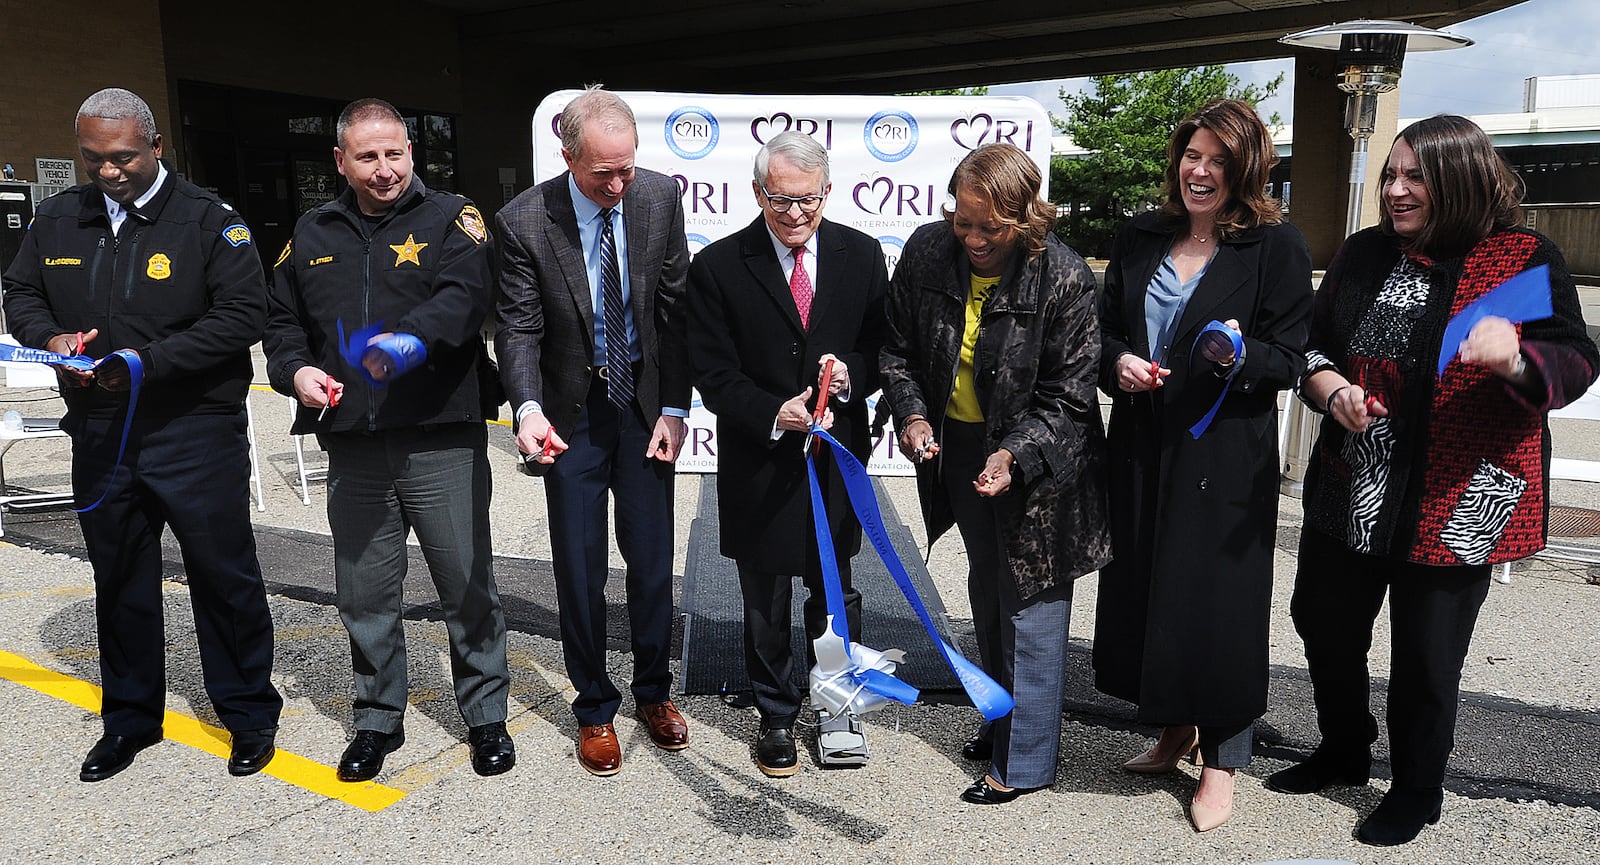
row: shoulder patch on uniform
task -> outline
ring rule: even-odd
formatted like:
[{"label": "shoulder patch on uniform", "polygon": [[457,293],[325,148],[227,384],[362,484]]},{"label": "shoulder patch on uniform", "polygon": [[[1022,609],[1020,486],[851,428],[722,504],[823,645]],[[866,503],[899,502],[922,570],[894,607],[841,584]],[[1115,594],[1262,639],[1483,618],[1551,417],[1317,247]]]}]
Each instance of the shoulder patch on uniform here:
[{"label": "shoulder patch on uniform", "polygon": [[292,238],[285,246],[272,267],[276,268],[284,264],[290,257],[292,250]]},{"label": "shoulder patch on uniform", "polygon": [[236,248],[242,245],[248,245],[252,243],[252,239],[250,231],[244,224],[234,224],[224,229],[223,236],[231,245]]},{"label": "shoulder patch on uniform", "polygon": [[456,223],[460,229],[478,244],[485,242],[488,238],[488,232],[485,221],[476,207],[470,204],[463,207],[458,216]]}]

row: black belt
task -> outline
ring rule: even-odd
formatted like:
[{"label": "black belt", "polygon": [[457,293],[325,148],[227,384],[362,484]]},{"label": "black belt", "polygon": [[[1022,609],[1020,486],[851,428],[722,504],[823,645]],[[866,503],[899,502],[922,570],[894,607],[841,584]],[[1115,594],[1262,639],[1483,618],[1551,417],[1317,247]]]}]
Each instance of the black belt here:
[{"label": "black belt", "polygon": [[[592,373],[601,380],[609,382],[609,367],[606,365],[599,365],[591,368]],[[636,361],[631,364],[633,370],[635,381],[637,384],[639,371],[641,364]]]}]

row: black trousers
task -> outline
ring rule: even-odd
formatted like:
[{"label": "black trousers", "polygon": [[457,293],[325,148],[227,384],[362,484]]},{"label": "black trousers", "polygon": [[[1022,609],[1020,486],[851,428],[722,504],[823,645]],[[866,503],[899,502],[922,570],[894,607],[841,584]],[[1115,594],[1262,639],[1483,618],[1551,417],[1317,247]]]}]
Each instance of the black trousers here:
[{"label": "black trousers", "polygon": [[633,660],[632,692],[637,704],[661,702],[671,698],[670,644],[673,607],[673,465],[644,456],[655,422],[643,420],[637,409],[621,413],[608,401],[606,381],[595,375],[567,451],[559,456],[544,479],[565,666],[577,694],[571,706],[580,726],[611,723],[621,704],[621,693],[607,673],[607,603],[603,593],[609,573],[610,536],[606,507],[608,490],[614,503],[617,546],[626,565],[625,581]]},{"label": "black trousers", "polygon": [[276,727],[283,700],[269,680],[273,657],[273,627],[258,561],[249,514],[247,420],[242,412],[230,415],[203,415],[135,420],[122,468],[114,470],[123,419],[70,417],[63,422],[73,441],[73,485],[79,508],[90,504],[110,487],[103,503],[79,517],[94,575],[105,732],[139,737],[162,728],[166,694],[161,535],[169,525],[179,544],[188,581],[204,685],[222,725],[234,731]]},{"label": "black trousers", "polygon": [[1436,567],[1396,561],[1350,551],[1342,542],[1307,528],[1302,534],[1298,569],[1291,604],[1292,618],[1305,646],[1324,751],[1337,755],[1365,755],[1377,737],[1376,721],[1369,708],[1370,680],[1367,663],[1374,623],[1387,591],[1391,615],[1391,663],[1387,710],[1394,788],[1433,789],[1441,787],[1453,743],[1461,672],[1477,616],[1488,592],[1491,566]]},{"label": "black trousers", "polygon": [[[738,562],[738,572],[744,608],[745,661],[755,703],[761,718],[773,727],[791,727],[798,716],[804,694],[794,683],[791,641],[791,614],[793,575],[772,573],[756,569],[744,562]],[[802,606],[807,639],[807,670],[815,663],[810,641],[822,635],[827,626],[827,605],[820,567],[811,556],[800,577],[809,594]],[[863,643],[861,594],[853,589],[850,556],[838,551],[837,557],[846,618],[851,641]]]}]

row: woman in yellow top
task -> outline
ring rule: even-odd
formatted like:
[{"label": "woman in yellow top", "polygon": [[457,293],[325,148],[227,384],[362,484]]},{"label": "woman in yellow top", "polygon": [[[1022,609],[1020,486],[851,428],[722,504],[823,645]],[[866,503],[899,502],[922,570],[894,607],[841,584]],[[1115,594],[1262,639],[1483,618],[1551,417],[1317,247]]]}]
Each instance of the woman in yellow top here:
[{"label": "woman in yellow top", "polygon": [[969,556],[969,592],[982,669],[1012,693],[1017,705],[1011,715],[985,726],[962,749],[969,759],[990,761],[990,770],[960,796],[974,804],[1001,804],[1054,783],[1073,580],[1110,558],[1103,473],[1104,439],[1095,391],[1099,346],[1093,275],[1081,258],[1052,235],[1054,207],[1040,199],[1041,173],[1025,153],[1008,143],[981,147],[958,164],[948,187],[954,203],[943,220],[919,228],[907,242],[889,292],[889,335],[881,356],[884,392],[898,421],[900,447],[917,465],[920,500],[930,543],[956,524]]}]

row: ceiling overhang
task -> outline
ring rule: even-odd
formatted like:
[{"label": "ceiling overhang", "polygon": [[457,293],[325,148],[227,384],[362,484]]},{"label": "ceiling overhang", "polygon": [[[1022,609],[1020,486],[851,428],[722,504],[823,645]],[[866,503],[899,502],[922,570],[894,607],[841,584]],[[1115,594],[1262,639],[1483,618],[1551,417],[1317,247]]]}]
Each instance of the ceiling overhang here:
[{"label": "ceiling overhang", "polygon": [[526,59],[530,81],[602,82],[614,89],[699,90],[738,92],[878,93],[1028,81],[1285,57],[1291,50],[1276,41],[1289,32],[1357,18],[1394,19],[1438,29],[1517,4],[1517,0],[1245,0],[1195,2],[1040,0],[696,0],[668,3],[483,0],[432,0],[457,15],[464,50],[503,51]]}]

